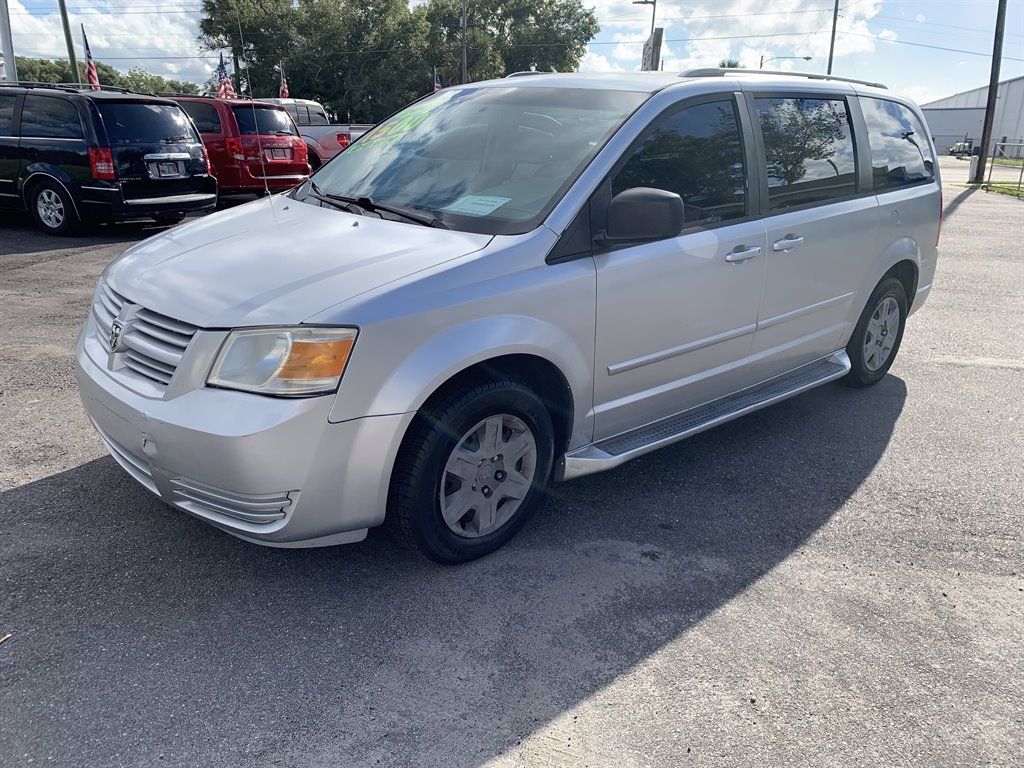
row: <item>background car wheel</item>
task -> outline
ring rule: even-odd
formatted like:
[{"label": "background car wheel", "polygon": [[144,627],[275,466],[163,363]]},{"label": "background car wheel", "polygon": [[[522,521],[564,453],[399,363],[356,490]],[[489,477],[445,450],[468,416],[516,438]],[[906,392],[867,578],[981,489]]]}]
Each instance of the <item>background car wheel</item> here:
[{"label": "background car wheel", "polygon": [[900,347],[908,310],[908,302],[905,290],[901,282],[894,277],[882,279],[871,295],[846,348],[852,365],[851,370],[842,381],[850,386],[863,387],[875,384],[885,376],[891,366]]},{"label": "background car wheel", "polygon": [[308,162],[310,166],[311,173],[315,173],[321,166],[322,162],[317,154],[313,150],[309,150],[308,155]]},{"label": "background car wheel", "polygon": [[33,186],[29,195],[29,208],[40,228],[47,233],[55,235],[63,235],[72,233],[77,229],[80,223],[71,198],[61,185],[53,181],[43,180]]},{"label": "background car wheel", "polygon": [[531,390],[513,380],[471,382],[449,390],[418,413],[399,452],[392,475],[387,515],[389,527],[400,542],[415,548],[435,562],[451,564],[473,560],[494,551],[511,539],[544,498],[545,486],[550,475],[554,452],[553,425],[545,406]]}]

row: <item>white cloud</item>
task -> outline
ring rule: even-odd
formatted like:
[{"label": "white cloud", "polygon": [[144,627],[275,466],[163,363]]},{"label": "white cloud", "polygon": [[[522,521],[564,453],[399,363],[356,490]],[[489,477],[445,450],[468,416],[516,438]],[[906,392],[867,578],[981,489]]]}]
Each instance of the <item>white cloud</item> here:
[{"label": "white cloud", "polygon": [[611,62],[604,56],[588,51],[584,56],[579,69],[585,72],[608,72],[625,71],[619,64]]},{"label": "white cloud", "polygon": [[[114,5],[106,0],[92,0],[78,7],[88,7],[88,11],[68,11],[76,54],[80,62],[85,58],[80,25],[84,24],[94,58],[124,71],[137,65],[149,72],[167,77],[201,83],[206,81],[218,64],[218,56],[201,52],[197,40],[199,12],[163,10],[152,4],[140,5],[136,9],[123,3]],[[50,58],[67,58],[67,52],[60,19],[55,3],[51,12],[40,13],[38,3],[32,5],[31,13],[21,0],[10,0],[13,43],[18,56]],[[174,2],[174,6],[181,8],[186,4]]]},{"label": "white cloud", "polygon": [[926,16],[923,14],[919,13],[915,16],[915,20],[920,23],[926,21]]},{"label": "white cloud", "polygon": [[[666,69],[716,66],[721,59],[736,58],[745,67],[757,68],[762,54],[766,58],[785,56],[812,56],[815,61],[822,62],[828,57],[832,17],[830,4],[815,0],[781,0],[768,4],[761,0],[726,0],[694,4],[680,0],[658,0],[657,25],[665,28],[666,45],[672,49],[662,55]],[[618,42],[610,55],[625,67],[635,69],[639,64],[643,47],[636,42],[646,39],[650,23],[649,8],[639,6],[632,12],[618,0],[598,0],[594,8],[603,29],[597,40]],[[842,34],[836,35],[835,58],[876,50],[868,22],[880,11],[882,0],[862,0],[849,4],[841,13],[837,27]],[[785,69],[806,68],[809,62],[777,58],[771,68]],[[605,45],[593,49],[605,52]]]}]

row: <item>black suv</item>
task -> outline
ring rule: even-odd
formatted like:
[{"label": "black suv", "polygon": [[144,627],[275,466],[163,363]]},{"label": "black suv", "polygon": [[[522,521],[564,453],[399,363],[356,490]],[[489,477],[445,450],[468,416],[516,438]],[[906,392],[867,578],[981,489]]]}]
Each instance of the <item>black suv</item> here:
[{"label": "black suv", "polygon": [[149,218],[168,224],[177,222],[188,213],[213,209],[217,200],[217,183],[210,169],[201,139],[187,113],[175,101],[116,89],[87,90],[87,86],[0,82],[0,207],[28,208],[42,229],[53,234],[68,234],[81,222]]}]

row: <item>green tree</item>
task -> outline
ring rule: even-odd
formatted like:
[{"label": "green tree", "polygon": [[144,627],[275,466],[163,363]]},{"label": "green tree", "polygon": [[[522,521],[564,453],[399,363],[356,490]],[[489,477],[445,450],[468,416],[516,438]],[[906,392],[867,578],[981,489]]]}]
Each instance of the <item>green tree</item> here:
[{"label": "green tree", "polygon": [[740,63],[738,59],[724,58],[726,59],[721,59],[718,65],[721,68],[740,68]]},{"label": "green tree", "polygon": [[[148,73],[139,67],[133,67],[126,74],[101,61],[95,61],[97,72],[101,84],[146,93],[174,92],[187,93],[198,93],[200,88],[189,82],[170,79]],[[53,60],[21,57],[17,57],[18,77],[24,81],[55,83],[69,83],[73,81],[68,60]],[[84,68],[80,76],[81,80],[85,81]]]},{"label": "green tree", "polygon": [[[403,0],[203,0],[204,17],[200,23],[200,41],[207,50],[230,50],[252,82],[254,96],[277,96],[279,62],[284,63],[292,96],[319,100],[343,120],[376,122],[432,89],[432,68],[437,67],[446,86],[461,81],[461,0],[430,0],[413,8]],[[593,12],[584,8],[581,0],[488,0],[471,6],[467,39],[470,80],[499,77],[513,71],[535,68],[542,71],[575,69],[598,28]]]}]

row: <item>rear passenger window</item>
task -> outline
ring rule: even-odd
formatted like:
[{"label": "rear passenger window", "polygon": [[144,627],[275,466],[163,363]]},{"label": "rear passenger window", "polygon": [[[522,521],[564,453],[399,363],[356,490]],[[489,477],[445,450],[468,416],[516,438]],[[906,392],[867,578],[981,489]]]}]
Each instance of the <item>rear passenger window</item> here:
[{"label": "rear passenger window", "polygon": [[316,107],[308,107],[309,125],[328,125],[329,122],[323,110]]},{"label": "rear passenger window", "polygon": [[21,121],[21,135],[26,137],[69,138],[82,139],[83,135],[78,111],[75,105],[64,99],[30,94],[25,97]]},{"label": "rear passenger window", "polygon": [[180,104],[193,120],[200,133],[221,133],[222,129],[221,122],[216,107],[208,103],[196,102],[180,102]]},{"label": "rear passenger window", "polygon": [[876,191],[896,188],[934,179],[934,165],[928,140],[922,125],[914,113],[906,107],[898,103],[881,99],[861,97],[861,103],[865,118],[871,152],[874,187]]},{"label": "rear passenger window", "polygon": [[13,95],[0,95],[0,136],[12,136],[13,112],[17,96]]},{"label": "rear passenger window", "polygon": [[686,225],[709,224],[744,216],[746,204],[746,174],[742,140],[734,103],[729,100],[704,103],[685,108],[659,121],[649,133],[612,181],[612,195],[633,187],[647,187],[665,190],[679,194],[685,205]]},{"label": "rear passenger window", "polygon": [[756,98],[755,102],[764,141],[769,189],[769,209],[775,210],[828,201],[856,194],[856,167],[851,125],[846,102],[840,99],[804,98]]}]

